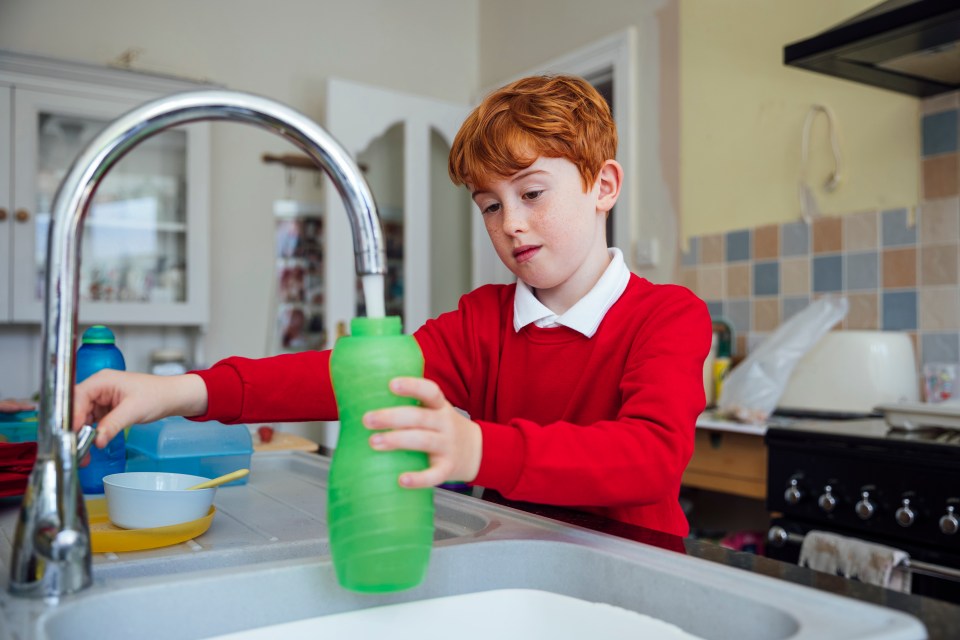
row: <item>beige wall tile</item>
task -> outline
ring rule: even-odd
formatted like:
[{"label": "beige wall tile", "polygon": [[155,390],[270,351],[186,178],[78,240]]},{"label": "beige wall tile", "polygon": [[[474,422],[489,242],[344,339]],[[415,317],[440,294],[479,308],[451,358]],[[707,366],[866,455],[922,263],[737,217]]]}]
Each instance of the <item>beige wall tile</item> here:
[{"label": "beige wall tile", "polygon": [[696,267],[691,268],[681,268],[678,275],[678,284],[689,289],[699,297],[703,298],[698,286],[698,271]]},{"label": "beige wall tile", "polygon": [[771,297],[769,298],[755,299],[753,305],[753,320],[752,329],[759,332],[765,332],[774,330],[780,325],[780,302],[778,297]]},{"label": "beige wall tile", "polygon": [[698,268],[698,296],[705,300],[721,300],[724,298],[723,275],[723,266],[702,266]]},{"label": "beige wall tile", "polygon": [[960,261],[960,245],[955,243],[927,246],[921,246],[920,251],[920,284],[925,285],[954,285],[958,283],[958,261]]},{"label": "beige wall tile", "polygon": [[887,288],[916,287],[917,281],[917,250],[912,247],[908,248],[894,248],[886,249],[881,253],[882,287]]},{"label": "beige wall tile", "polygon": [[953,153],[922,159],[922,168],[923,200],[931,200],[950,197],[958,195],[960,183],[960,174],[958,174],[958,157],[957,153]]},{"label": "beige wall tile", "polygon": [[765,259],[776,258],[780,256],[779,225],[768,225],[756,228],[753,232],[753,250],[755,259]]},{"label": "beige wall tile", "polygon": [[868,211],[842,216],[843,226],[843,246],[845,251],[855,251],[874,250],[879,246],[878,217],[878,211]]},{"label": "beige wall tile", "polygon": [[808,258],[804,257],[795,259],[785,259],[781,261],[781,295],[808,295],[811,290],[810,263]]},{"label": "beige wall tile", "polygon": [[955,243],[960,241],[960,201],[956,197],[925,202],[921,206],[919,238],[921,244],[936,244]]},{"label": "beige wall tile", "polygon": [[724,259],[723,236],[719,234],[712,234],[714,235],[703,236],[700,241],[700,260],[701,264],[721,263]]},{"label": "beige wall tile", "polygon": [[960,92],[952,91],[921,100],[921,114],[926,115],[954,109],[960,107]]},{"label": "beige wall tile", "polygon": [[919,290],[919,315],[920,329],[926,331],[955,331],[960,329],[960,291],[955,287],[925,287]]},{"label": "beige wall tile", "polygon": [[836,252],[841,250],[843,246],[843,231],[842,218],[838,217],[817,218],[813,223],[812,234],[812,253],[819,253]]},{"label": "beige wall tile", "polygon": [[751,294],[752,286],[751,267],[747,264],[741,264],[728,264],[726,267],[726,295],[731,298],[740,298],[747,297]]},{"label": "beige wall tile", "polygon": [[854,330],[875,330],[880,327],[878,293],[852,293],[847,296],[849,305],[848,313],[844,321],[844,328]]}]

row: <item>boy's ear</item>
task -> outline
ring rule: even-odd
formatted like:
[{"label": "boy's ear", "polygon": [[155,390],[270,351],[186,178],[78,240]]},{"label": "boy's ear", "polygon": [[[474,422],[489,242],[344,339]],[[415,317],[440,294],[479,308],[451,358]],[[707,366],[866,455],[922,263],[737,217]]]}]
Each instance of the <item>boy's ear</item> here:
[{"label": "boy's ear", "polygon": [[615,204],[618,198],[622,184],[624,172],[621,165],[615,160],[609,159],[604,162],[598,174],[597,181],[599,188],[597,207],[597,211],[609,212]]}]

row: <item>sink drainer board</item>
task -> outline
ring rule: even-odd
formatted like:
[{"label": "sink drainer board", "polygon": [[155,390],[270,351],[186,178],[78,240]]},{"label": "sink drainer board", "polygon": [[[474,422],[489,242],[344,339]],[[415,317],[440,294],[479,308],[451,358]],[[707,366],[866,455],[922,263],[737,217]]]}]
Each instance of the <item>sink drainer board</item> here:
[{"label": "sink drainer board", "polygon": [[[222,567],[231,567],[296,558],[312,558],[329,555],[326,519],[326,503],[328,460],[318,455],[300,452],[272,452],[253,454],[248,484],[219,488],[214,502],[217,511],[209,530],[202,536],[187,542],[157,549],[116,554],[94,554],[94,580],[99,581],[140,576],[175,574]],[[488,526],[487,520],[471,510],[457,507],[456,495],[438,489],[435,504],[435,540],[441,541],[478,534]],[[9,541],[13,539],[17,513],[14,505],[0,513],[0,529],[6,546],[5,557],[9,557]]]},{"label": "sink drainer board", "polygon": [[[666,621],[704,639],[767,640],[836,640],[847,638],[889,640],[922,640],[927,636],[920,622],[904,614],[656,548],[602,536],[584,535],[576,543],[553,540],[496,540],[467,543],[459,542],[435,548],[426,583],[407,592],[385,595],[354,594],[338,587],[330,560],[287,561],[232,570],[224,569],[133,581],[81,597],[47,612],[39,620],[40,639],[76,638],[77,630],[99,640],[126,638],[168,640],[172,623],[179,639],[203,638],[374,606],[501,589],[534,589],[617,606]],[[431,636],[429,621],[424,621],[423,639],[456,637],[456,630],[447,628]],[[491,615],[489,610],[479,609],[476,616]]]}]

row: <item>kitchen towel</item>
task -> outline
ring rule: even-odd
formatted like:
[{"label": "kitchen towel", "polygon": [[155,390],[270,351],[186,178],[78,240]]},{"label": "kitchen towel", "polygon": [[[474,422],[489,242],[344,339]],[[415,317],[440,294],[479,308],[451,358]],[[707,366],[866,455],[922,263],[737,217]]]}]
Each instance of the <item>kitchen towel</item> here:
[{"label": "kitchen towel", "polygon": [[910,594],[911,586],[911,575],[909,569],[909,554],[901,550],[883,545],[821,531],[811,531],[804,535],[798,565]]},{"label": "kitchen towel", "polygon": [[19,443],[0,443],[0,498],[23,495],[31,472],[35,463],[37,450],[37,443],[32,441]]}]

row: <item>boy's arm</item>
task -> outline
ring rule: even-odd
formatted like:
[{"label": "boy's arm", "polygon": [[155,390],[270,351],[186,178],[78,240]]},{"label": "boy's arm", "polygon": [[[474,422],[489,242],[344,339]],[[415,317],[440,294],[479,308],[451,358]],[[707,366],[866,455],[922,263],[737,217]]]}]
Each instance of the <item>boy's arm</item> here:
[{"label": "boy's arm", "polygon": [[192,372],[201,377],[206,385],[208,397],[206,413],[192,418],[196,420],[215,420],[226,423],[321,420],[337,420],[337,410],[329,375],[329,360],[331,351],[309,351],[257,359],[232,357],[219,361],[210,369]]}]

